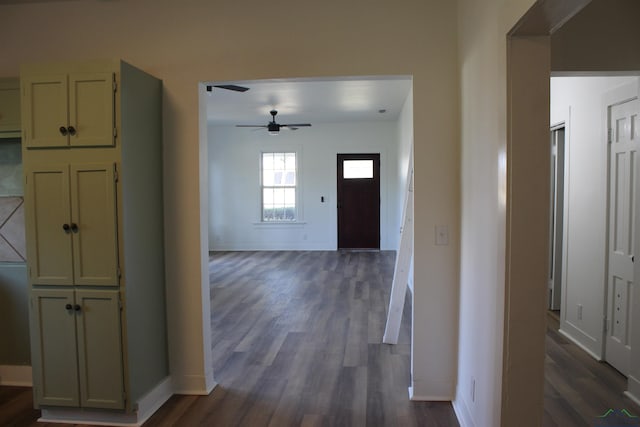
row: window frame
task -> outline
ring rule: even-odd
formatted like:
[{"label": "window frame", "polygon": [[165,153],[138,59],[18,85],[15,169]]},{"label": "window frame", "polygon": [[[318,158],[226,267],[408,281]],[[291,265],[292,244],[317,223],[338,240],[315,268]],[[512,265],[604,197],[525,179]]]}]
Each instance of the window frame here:
[{"label": "window frame", "polygon": [[[280,225],[293,224],[298,224],[302,223],[301,214],[302,210],[300,206],[301,197],[300,163],[300,150],[292,148],[274,148],[260,150],[259,159],[259,224],[276,224]],[[295,161],[295,176],[294,185],[265,185],[264,180],[264,167],[263,163],[265,154],[293,154]],[[265,219],[265,209],[264,190],[269,188],[273,189],[280,188],[293,188],[295,203],[293,211],[293,220],[279,219],[269,220]]]}]

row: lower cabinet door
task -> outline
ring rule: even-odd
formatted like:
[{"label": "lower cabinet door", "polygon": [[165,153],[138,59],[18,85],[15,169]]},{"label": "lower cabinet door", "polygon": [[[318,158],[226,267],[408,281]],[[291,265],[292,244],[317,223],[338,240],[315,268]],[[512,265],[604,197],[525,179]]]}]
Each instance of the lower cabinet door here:
[{"label": "lower cabinet door", "polygon": [[32,292],[34,329],[33,348],[33,370],[36,404],[43,406],[124,409],[125,405],[120,311],[118,291],[114,290],[33,289]]},{"label": "lower cabinet door", "polygon": [[78,387],[78,364],[76,346],[76,328],[74,304],[74,290],[48,290],[32,290],[32,300],[34,336],[32,341],[33,345],[32,353],[35,394],[38,405],[67,406],[77,407],[80,403]]},{"label": "lower cabinet door", "polygon": [[120,312],[118,290],[76,290],[76,302],[80,307],[76,314],[80,393],[82,407],[93,408],[124,409],[125,405],[124,392],[122,345]]}]

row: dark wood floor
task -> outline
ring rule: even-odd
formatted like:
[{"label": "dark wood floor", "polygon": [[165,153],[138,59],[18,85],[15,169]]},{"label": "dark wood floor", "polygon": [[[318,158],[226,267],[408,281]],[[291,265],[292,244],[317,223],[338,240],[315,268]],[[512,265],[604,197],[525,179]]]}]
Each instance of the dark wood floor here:
[{"label": "dark wood floor", "polygon": [[640,415],[640,408],[622,394],[626,389],[626,378],[605,362],[598,362],[581,349],[569,341],[558,332],[559,322],[556,316],[549,312],[547,324],[545,370],[545,400],[544,427],[566,427],[604,425],[596,422],[598,416],[602,415],[609,409],[627,409],[634,415]]},{"label": "dark wood floor", "polygon": [[[174,396],[147,422],[145,426],[382,426],[458,426],[450,403],[409,402],[407,393],[410,361],[410,306],[407,300],[398,346],[381,345],[394,262],[393,252],[269,252],[237,253],[215,253],[210,263],[214,370],[219,385],[210,396]],[[545,389],[545,426],[593,426],[595,417],[609,408],[628,408],[636,415],[640,410],[621,394],[626,385],[624,378],[606,364],[598,363],[557,333],[557,321],[551,319],[548,326]],[[0,387],[0,426],[48,426],[36,422],[39,412],[32,409],[31,388]]]},{"label": "dark wood floor", "polygon": [[381,344],[394,265],[394,252],[238,252],[214,254],[210,266],[213,336],[214,371],[219,385],[207,398],[174,397],[146,425],[274,426],[458,426],[451,403],[421,403],[408,401],[408,392],[410,365],[410,316],[405,316],[399,344],[395,346]]}]

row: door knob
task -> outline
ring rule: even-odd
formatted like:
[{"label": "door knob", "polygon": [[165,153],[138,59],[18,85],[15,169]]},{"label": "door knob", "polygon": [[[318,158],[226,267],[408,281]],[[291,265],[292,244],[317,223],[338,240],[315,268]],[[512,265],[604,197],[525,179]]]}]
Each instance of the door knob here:
[{"label": "door knob", "polygon": [[68,133],[68,131],[66,127],[62,126],[59,129],[60,133],[64,136],[66,136]]},{"label": "door knob", "polygon": [[70,231],[70,227],[69,224],[64,223],[62,227],[65,232],[68,233]]},{"label": "door knob", "polygon": [[81,310],[81,306],[77,304],[75,304],[74,307],[73,307],[76,312],[79,312]]},{"label": "door knob", "polygon": [[72,136],[74,136],[76,133],[76,129],[72,126],[70,126],[66,129],[68,129],[68,133]]},{"label": "door knob", "polygon": [[66,304],[65,307],[66,310],[71,310],[73,308],[71,304]]},{"label": "door knob", "polygon": [[78,225],[74,223],[73,224],[72,222],[70,227],[72,232],[77,233],[78,231]]}]

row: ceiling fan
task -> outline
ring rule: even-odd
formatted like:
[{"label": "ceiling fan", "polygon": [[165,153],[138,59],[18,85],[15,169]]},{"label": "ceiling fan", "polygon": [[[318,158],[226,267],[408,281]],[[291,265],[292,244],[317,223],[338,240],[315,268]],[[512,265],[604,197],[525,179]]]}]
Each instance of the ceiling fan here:
[{"label": "ceiling fan", "polygon": [[215,88],[224,89],[237,92],[245,92],[249,90],[249,88],[247,87],[231,84],[221,84],[219,85],[207,85],[206,88],[207,92],[211,92]]},{"label": "ceiling fan", "polygon": [[265,125],[236,125],[236,127],[243,127],[266,128],[270,135],[277,135],[281,128],[285,127],[292,130],[296,130],[301,127],[309,127],[312,125],[308,123],[298,124],[282,124],[276,123],[275,119],[277,114],[278,114],[277,110],[271,110],[270,113],[273,119]]}]

